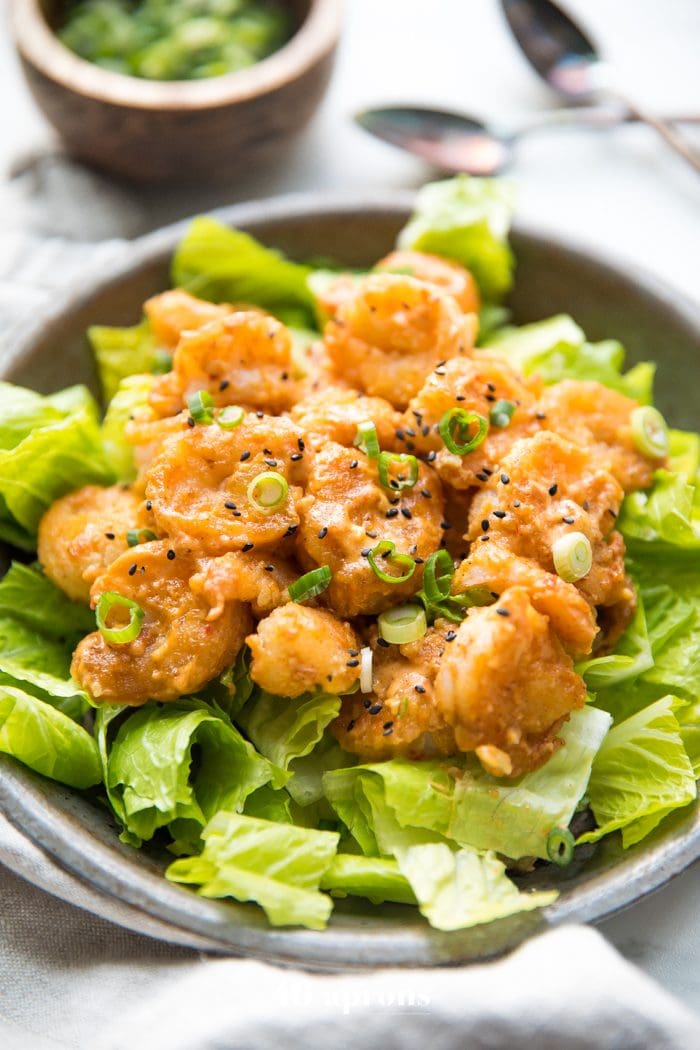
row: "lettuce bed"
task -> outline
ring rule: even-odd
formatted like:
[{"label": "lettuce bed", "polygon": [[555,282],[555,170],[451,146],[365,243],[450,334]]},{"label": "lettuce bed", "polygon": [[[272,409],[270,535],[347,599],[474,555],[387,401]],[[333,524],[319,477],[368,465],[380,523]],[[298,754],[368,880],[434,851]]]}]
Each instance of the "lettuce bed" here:
[{"label": "lettuce bed", "polygon": [[[246,655],[201,694],[174,703],[92,709],[85,693],[69,678],[70,655],[77,641],[94,627],[94,614],[59,593],[35,565],[15,562],[0,584],[0,749],[41,773],[77,789],[92,789],[119,819],[123,839],[136,847],[154,839],[174,854],[166,878],[198,887],[203,896],[257,901],[272,923],[324,928],[336,897],[350,895],[414,905],[441,931],[462,928],[547,904],[557,892],[522,893],[507,874],[508,862],[555,859],[549,834],[569,827],[576,811],[589,806],[597,826],[577,840],[586,843],[620,830],[625,848],[642,840],[669,814],[695,800],[700,759],[700,437],[672,431],[670,468],[657,473],[652,490],[627,497],[619,520],[638,597],[638,614],[613,653],[579,665],[591,697],[563,728],[564,745],[545,766],[512,782],[488,776],[472,756],[440,761],[357,764],[326,731],[341,703],[335,696],[315,693],[294,702],[262,692],[249,678]],[[34,551],[37,523],[52,501],[78,486],[131,479],[134,466],[122,430],[129,413],[148,396],[148,374],[169,366],[144,320],[130,329],[93,328],[90,333],[109,410],[102,424],[89,392],[77,386],[48,397],[0,383],[0,538],[24,552]],[[401,245],[440,253],[467,264],[477,276],[484,298],[481,339],[504,354],[525,374],[537,372],[549,383],[568,378],[597,380],[647,404],[652,403],[653,364],[623,370],[624,350],[615,340],[592,344],[570,317],[560,316],[522,327],[504,327],[500,299],[511,284],[513,261],[507,241],[511,197],[504,184],[464,177],[424,188],[416,212],[400,236]],[[313,294],[314,272],[211,220],[195,219],[173,259],[173,283],[210,300],[256,303],[279,316],[304,340],[318,325]]]}]

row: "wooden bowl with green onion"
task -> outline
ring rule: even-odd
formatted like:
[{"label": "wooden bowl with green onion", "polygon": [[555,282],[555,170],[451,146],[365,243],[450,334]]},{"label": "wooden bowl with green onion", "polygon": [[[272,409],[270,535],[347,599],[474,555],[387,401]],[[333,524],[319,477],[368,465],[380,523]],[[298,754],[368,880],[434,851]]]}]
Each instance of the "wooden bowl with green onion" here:
[{"label": "wooden bowl with green onion", "polygon": [[[193,70],[197,79],[148,79],[148,75],[183,75],[162,41],[149,54],[149,61],[138,65],[139,73],[124,72],[124,63],[108,60],[111,69],[80,56],[58,38],[72,7],[63,0],[10,0],[11,27],[24,72],[36,102],[56,129],[70,154],[89,165],[141,182],[172,182],[230,181],[277,157],[311,118],[328,84],[340,31],[341,0],[277,0],[287,19],[287,38],[278,49],[249,67],[216,75],[222,67],[213,62]],[[271,0],[255,0],[263,8]],[[115,35],[104,30],[111,44]]]}]

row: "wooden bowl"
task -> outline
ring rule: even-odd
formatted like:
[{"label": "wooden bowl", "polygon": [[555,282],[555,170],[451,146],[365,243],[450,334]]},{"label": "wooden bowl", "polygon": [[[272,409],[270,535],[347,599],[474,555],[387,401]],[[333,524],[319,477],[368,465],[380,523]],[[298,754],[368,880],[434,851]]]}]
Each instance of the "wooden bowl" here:
[{"label": "wooden bowl", "polygon": [[31,92],[73,156],[97,168],[143,182],[171,180],[180,182],[233,180],[256,165],[270,162],[309,120],[320,101],[330,78],[340,27],[341,0],[286,0],[299,27],[287,44],[258,64],[239,72],[199,81],[151,81],[107,71],[77,56],[60,42],[53,31],[62,6],[61,0],[10,0],[11,24],[16,45]]}]

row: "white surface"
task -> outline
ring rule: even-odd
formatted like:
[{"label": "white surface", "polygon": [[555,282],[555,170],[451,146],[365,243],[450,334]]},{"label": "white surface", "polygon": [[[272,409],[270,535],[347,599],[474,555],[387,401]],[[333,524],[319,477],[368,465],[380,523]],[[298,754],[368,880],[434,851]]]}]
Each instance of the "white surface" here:
[{"label": "white surface", "polygon": [[[0,187],[0,230],[55,232],[94,239],[135,234],[203,208],[290,190],[415,187],[431,175],[423,164],[373,140],[353,126],[348,115],[365,104],[400,100],[439,104],[506,121],[554,101],[523,63],[509,38],[493,0],[348,0],[346,29],[335,79],[319,116],[286,160],[273,172],[243,174],[239,185],[227,191],[135,191],[50,160],[51,134],[28,97],[6,38],[0,34],[0,89],[3,100],[0,164],[17,176]],[[625,128],[612,133],[555,131],[524,143],[513,171],[519,194],[518,218],[541,229],[570,235],[591,246],[647,267],[696,299],[700,298],[700,179],[644,128]],[[652,0],[581,0],[568,4],[594,32],[618,66],[627,89],[659,112],[679,110],[700,112],[700,79],[697,73],[700,20],[699,0],[670,0],[661,8]],[[695,906],[700,888],[700,866],[665,889],[601,926],[602,932],[627,956],[694,1007],[700,1008],[700,920]],[[53,976],[41,961],[22,955],[21,964],[51,994]],[[42,911],[26,908],[21,920],[42,929]],[[8,269],[7,239],[2,261]]]}]

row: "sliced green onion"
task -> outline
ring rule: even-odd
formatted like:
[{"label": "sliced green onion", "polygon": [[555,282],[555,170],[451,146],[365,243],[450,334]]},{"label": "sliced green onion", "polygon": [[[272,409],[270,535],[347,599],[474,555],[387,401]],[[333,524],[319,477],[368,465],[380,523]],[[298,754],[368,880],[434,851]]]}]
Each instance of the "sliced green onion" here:
[{"label": "sliced green onion", "polygon": [[264,513],[269,513],[279,508],[287,498],[289,487],[285,478],[276,471],[267,471],[256,476],[249,484],[247,490],[247,497],[252,506],[257,510]]},{"label": "sliced green onion", "polygon": [[512,401],[502,399],[495,402],[490,411],[490,423],[495,426],[503,428],[508,426],[517,407],[516,403]]},{"label": "sliced green onion", "polygon": [[[416,570],[415,560],[409,555],[396,552],[395,543],[388,540],[382,540],[369,552],[368,557],[369,564],[377,577],[385,583],[398,584],[408,581]],[[389,565],[395,567],[399,570],[399,574],[393,574],[385,572],[378,563],[379,557]]]},{"label": "sliced green onion", "polygon": [[242,407],[234,405],[230,405],[222,408],[214,414],[215,421],[222,429],[233,429],[239,426],[243,421],[246,413]]},{"label": "sliced green onion", "polygon": [[378,626],[380,637],[392,644],[405,644],[420,639],[427,632],[427,621],[424,609],[419,605],[408,603],[393,608],[381,614],[378,618]]},{"label": "sliced green onion", "polygon": [[641,453],[653,458],[661,458],[668,455],[669,445],[668,429],[663,416],[656,408],[648,406],[634,408],[630,417],[634,442]]},{"label": "sliced green onion", "polygon": [[[129,599],[116,592],[104,592],[99,598],[96,608],[96,622],[99,630],[106,641],[118,644],[124,644],[135,640],[140,634],[144,617],[144,611],[136,602]],[[114,608],[128,609],[129,621],[121,627],[109,628],[106,622],[109,612]]]},{"label": "sliced green onion", "polygon": [[[407,454],[399,454],[387,452],[380,452],[378,459],[378,472],[380,483],[386,488],[398,491],[415,486],[419,475],[418,461],[415,455]],[[407,475],[400,473],[403,468],[407,471]],[[390,475],[392,469],[399,472]]]},{"label": "sliced green onion", "polygon": [[[489,430],[489,422],[485,417],[477,413],[458,408],[454,408],[446,412],[442,417],[439,423],[438,429],[444,443],[450,452],[463,456],[473,451],[482,444]],[[470,432],[475,426],[476,430],[470,436]]]},{"label": "sliced green onion", "polygon": [[371,693],[373,686],[373,654],[370,647],[362,647],[360,654],[361,661],[360,676],[360,691],[363,693]]},{"label": "sliced green onion", "polygon": [[380,449],[377,429],[374,423],[370,421],[366,421],[358,424],[356,436],[354,440],[354,445],[367,455],[371,459],[375,459],[379,457]]},{"label": "sliced green onion", "polygon": [[139,529],[129,529],[126,534],[127,543],[129,547],[133,547],[142,543],[150,542],[157,539],[156,535],[152,530],[145,528]]},{"label": "sliced green onion", "polygon": [[290,585],[288,589],[291,600],[297,602],[305,601],[320,595],[330,584],[332,577],[332,572],[328,566],[322,566],[307,573]]},{"label": "sliced green onion", "polygon": [[590,542],[583,533],[577,531],[568,533],[558,538],[552,546],[552,552],[555,568],[558,575],[567,582],[572,583],[586,576],[590,571],[592,564],[592,550]]},{"label": "sliced green onion", "polygon": [[457,603],[464,609],[487,606],[493,604],[496,599],[488,586],[483,584],[472,586],[460,594],[452,596],[451,600]]},{"label": "sliced green onion", "polygon": [[423,575],[423,590],[428,601],[432,603],[437,603],[449,596],[452,581],[455,571],[453,559],[447,550],[440,549],[429,556],[425,563]]},{"label": "sliced green onion", "polygon": [[553,828],[547,837],[546,848],[549,860],[561,867],[567,867],[571,862],[574,855],[575,840],[573,835],[567,828]]},{"label": "sliced green onion", "polygon": [[188,397],[188,408],[191,416],[195,423],[204,423],[208,424],[213,422],[213,415],[214,401],[212,396],[207,390],[200,390]]},{"label": "sliced green onion", "polygon": [[172,370],[172,354],[165,350],[159,349],[154,352],[152,361],[151,370],[152,374],[166,374]]}]

